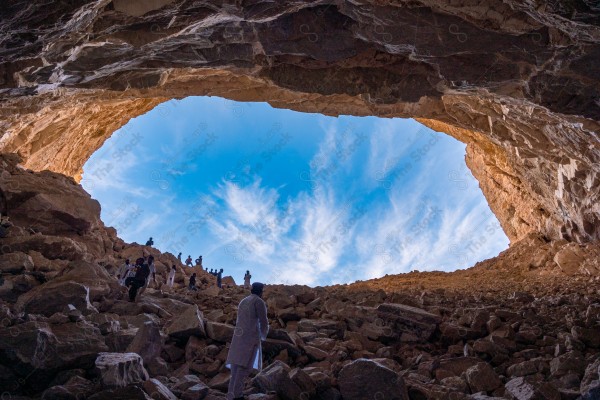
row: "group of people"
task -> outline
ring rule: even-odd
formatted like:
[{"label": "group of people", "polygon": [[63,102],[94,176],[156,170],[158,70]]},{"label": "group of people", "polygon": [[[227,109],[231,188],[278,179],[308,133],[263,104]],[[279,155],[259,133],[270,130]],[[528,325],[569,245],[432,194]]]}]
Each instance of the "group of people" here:
[{"label": "group of people", "polygon": [[[195,261],[195,265],[192,264],[192,260],[191,255],[188,255],[187,259],[185,261],[185,265],[189,267],[197,266],[202,267],[203,258],[201,254]],[[183,253],[179,253],[178,256],[179,261],[181,262],[181,254]]]},{"label": "group of people", "polygon": [[[262,370],[262,347],[261,342],[266,339],[269,328],[266,305],[262,298],[264,287],[263,283],[255,282],[250,286],[251,275],[247,270],[244,279],[244,288],[251,288],[251,294],[243,299],[239,304],[236,322],[236,331],[241,333],[233,336],[226,361],[226,366],[231,369],[231,377],[229,382],[227,398],[236,400],[243,399],[244,381],[252,370]],[[131,264],[128,258],[118,271],[117,276],[120,283],[129,288],[129,299],[132,303],[147,287],[152,278],[156,285],[156,269],[154,263],[154,258],[151,254],[147,258],[141,257],[136,260],[135,264]],[[167,279],[168,286],[172,287],[177,269],[173,264]],[[189,281],[189,289],[196,290],[196,273],[193,273]],[[218,271],[211,270],[210,273],[216,276],[219,287],[223,268]]]},{"label": "group of people", "polygon": [[149,284],[151,277],[156,285],[156,271],[154,262],[154,258],[151,254],[147,259],[143,257],[138,258],[134,264],[131,264],[128,258],[120,268],[117,273],[117,278],[119,283],[129,288],[129,300],[133,302],[138,295],[138,290],[140,290],[139,295],[145,291]]}]

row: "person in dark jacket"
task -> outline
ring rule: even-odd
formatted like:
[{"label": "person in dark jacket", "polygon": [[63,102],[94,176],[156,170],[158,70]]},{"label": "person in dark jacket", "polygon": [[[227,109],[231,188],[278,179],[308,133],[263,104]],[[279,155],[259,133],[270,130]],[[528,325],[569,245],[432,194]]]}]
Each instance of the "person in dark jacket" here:
[{"label": "person in dark jacket", "polygon": [[136,260],[135,273],[133,276],[127,278],[125,282],[125,286],[129,287],[129,300],[133,303],[136,299],[138,289],[144,286],[150,274],[150,270],[149,265],[145,263],[143,258],[139,258]]},{"label": "person in dark jacket", "polygon": [[221,287],[222,277],[223,269],[221,268],[217,273],[216,275],[217,279],[217,285],[220,289]]},{"label": "person in dark jacket", "polygon": [[190,276],[189,285],[189,289],[192,290],[197,290],[196,285],[196,273],[193,273],[191,277]]}]

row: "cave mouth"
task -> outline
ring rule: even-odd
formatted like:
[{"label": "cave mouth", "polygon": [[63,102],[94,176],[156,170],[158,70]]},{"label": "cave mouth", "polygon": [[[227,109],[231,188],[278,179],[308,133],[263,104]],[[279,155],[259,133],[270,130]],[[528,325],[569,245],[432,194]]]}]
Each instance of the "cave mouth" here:
[{"label": "cave mouth", "polygon": [[102,221],[116,229],[122,240],[144,244],[150,236],[159,250],[195,259],[201,254],[207,269],[219,268],[240,281],[246,270],[250,270],[254,279],[273,283],[323,285],[346,283],[416,270],[422,271],[462,269],[494,256],[508,247],[508,240],[465,162],[465,145],[448,135],[436,132],[412,119],[344,116],[335,117],[274,108],[266,103],[233,101],[218,97],[187,97],[182,100],[171,100],[132,120],[114,133],[86,162],[81,184],[102,206]]}]

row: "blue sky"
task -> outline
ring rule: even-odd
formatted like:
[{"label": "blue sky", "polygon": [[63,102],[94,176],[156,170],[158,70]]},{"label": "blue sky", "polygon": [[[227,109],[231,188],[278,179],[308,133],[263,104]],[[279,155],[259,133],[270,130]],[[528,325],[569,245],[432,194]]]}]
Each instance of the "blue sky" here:
[{"label": "blue sky", "polygon": [[341,116],[337,118],[273,108],[265,103],[240,103],[216,97],[190,97],[163,103],[150,112],[133,120],[112,135],[85,165],[82,185],[102,205],[102,218],[106,225],[115,227],[125,241],[143,243],[152,235],[157,249],[174,253],[183,252],[183,257],[203,255],[204,266],[222,269],[240,283],[246,270],[250,270],[254,280],[270,283],[307,284],[312,286],[345,283],[415,270],[453,270],[468,267],[507,248],[508,241],[464,161],[465,145],[446,135],[435,132],[411,119]]}]

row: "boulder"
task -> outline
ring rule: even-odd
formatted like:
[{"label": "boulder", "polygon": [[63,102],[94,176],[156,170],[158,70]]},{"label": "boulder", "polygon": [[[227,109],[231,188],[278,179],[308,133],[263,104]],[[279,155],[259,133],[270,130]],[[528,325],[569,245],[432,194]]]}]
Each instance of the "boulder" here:
[{"label": "boulder", "polygon": [[360,400],[368,398],[377,398],[395,400],[409,400],[406,386],[402,377],[395,372],[374,361],[365,359],[358,359],[342,368],[339,374],[338,379],[339,389],[344,400]]},{"label": "boulder", "polygon": [[515,378],[506,383],[505,388],[507,393],[515,400],[561,400],[560,394],[556,388],[549,383],[540,380],[529,376],[527,377],[521,377]]},{"label": "boulder", "polygon": [[578,326],[573,326],[571,330],[574,339],[578,340],[584,343],[587,347],[596,348],[600,348],[600,328],[598,327],[587,328]]},{"label": "boulder", "polygon": [[276,392],[279,397],[283,400],[303,399],[303,390],[290,376],[291,368],[282,361],[276,360],[253,378],[252,381],[253,385],[263,392]]},{"label": "boulder", "polygon": [[234,334],[234,326],[226,324],[215,322],[209,321],[205,321],[206,336],[214,340],[219,342],[226,343],[231,342]]},{"label": "boulder", "polygon": [[177,397],[162,383],[156,379],[152,378],[143,382],[142,387],[146,393],[148,393],[152,399],[157,400],[177,400]]},{"label": "boulder", "polygon": [[572,275],[576,274],[579,270],[581,265],[585,260],[585,253],[580,250],[579,246],[575,243],[569,243],[557,252],[554,257],[554,261],[564,273],[568,275]]},{"label": "boulder", "polygon": [[202,383],[198,383],[188,388],[183,392],[181,396],[181,400],[201,400],[205,398],[209,392],[209,387]]},{"label": "boulder", "polygon": [[56,282],[52,281],[37,287],[19,297],[16,306],[17,309],[26,313],[37,314],[41,314],[49,317],[55,313],[63,311],[67,305],[72,304],[83,313],[87,314],[98,311],[90,304],[89,290],[87,286],[74,282]]},{"label": "boulder", "polygon": [[165,328],[166,333],[171,336],[184,339],[192,335],[197,336],[204,337],[206,336],[205,325],[202,312],[198,308],[196,305],[191,305],[182,313],[173,317],[170,323]]},{"label": "boulder", "polygon": [[34,265],[32,258],[28,255],[22,252],[15,252],[13,253],[0,254],[0,273],[18,274],[24,271],[30,271],[33,269]]},{"label": "boulder", "polygon": [[345,328],[344,324],[338,321],[329,320],[325,319],[316,320],[312,319],[303,319],[298,322],[298,332],[311,332],[322,333],[328,336],[334,336],[339,339],[343,339]]},{"label": "boulder", "polygon": [[131,384],[142,382],[149,378],[147,371],[144,367],[142,358],[137,353],[100,353],[95,362],[96,371],[103,385],[110,388],[125,387]]},{"label": "boulder", "polygon": [[484,362],[481,362],[467,369],[466,374],[466,379],[472,393],[483,392],[489,392],[493,391],[502,385],[502,382],[492,367],[488,364]]},{"label": "boulder", "polygon": [[432,336],[441,321],[441,318],[422,309],[402,304],[383,303],[376,308],[378,317],[387,323],[392,329],[402,331],[409,331],[422,340],[426,341]]},{"label": "boulder", "polygon": [[580,377],[582,377],[584,373],[586,368],[586,364],[585,360],[581,355],[576,352],[569,352],[554,358],[550,363],[550,372],[553,377],[561,377],[571,373],[576,373]]},{"label": "boulder", "polygon": [[136,353],[141,356],[145,364],[149,366],[150,360],[154,359],[160,355],[163,343],[159,328],[158,326],[151,322],[146,322],[138,330],[133,340],[128,346],[126,351],[132,353]]}]

